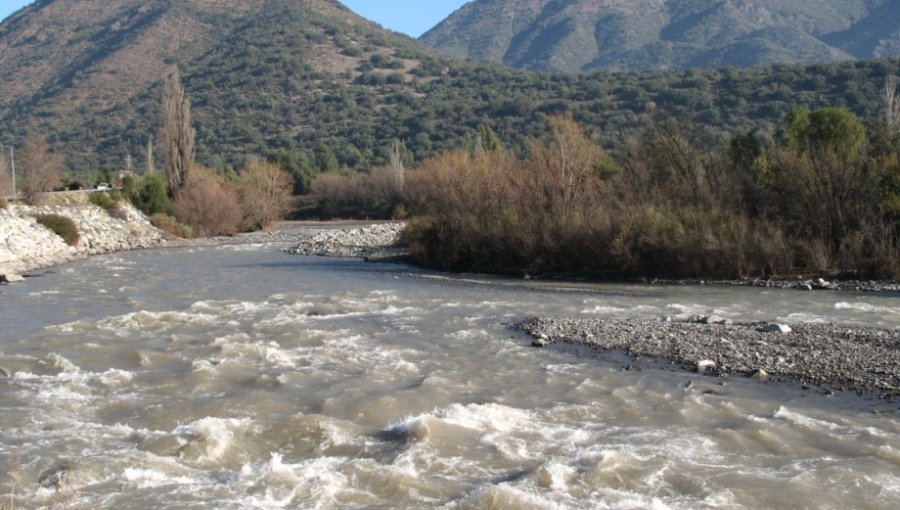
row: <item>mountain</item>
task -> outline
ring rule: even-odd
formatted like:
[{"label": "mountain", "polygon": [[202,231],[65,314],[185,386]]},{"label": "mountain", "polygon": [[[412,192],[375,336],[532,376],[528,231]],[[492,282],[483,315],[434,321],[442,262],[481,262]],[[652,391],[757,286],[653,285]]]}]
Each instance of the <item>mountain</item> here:
[{"label": "mountain", "polygon": [[[224,172],[241,167],[248,155],[279,156],[313,171],[341,167],[364,170],[386,161],[392,141],[400,138],[417,161],[468,142],[479,125],[489,125],[513,150],[525,150],[532,139],[546,133],[548,116],[568,112],[591,129],[607,146],[614,146],[659,117],[670,116],[701,127],[720,137],[751,128],[770,129],[794,106],[843,106],[869,120],[879,116],[879,91],[887,75],[900,73],[900,59],[805,66],[777,66],[717,71],[665,70],[564,75],[520,72],[498,64],[455,61],[410,38],[386,30],[354,14],[334,0],[40,0],[0,23],[0,144],[20,147],[29,132],[45,135],[54,149],[66,155],[69,169],[78,175],[120,167],[130,154],[137,168],[142,168],[144,148],[158,130],[162,77],[177,64],[192,105],[199,161]],[[873,25],[868,31],[876,38],[881,26]]]},{"label": "mountain", "polygon": [[[175,66],[179,66],[194,104],[201,152],[225,129],[243,131],[231,137],[234,143],[261,142],[263,138],[292,137],[311,129],[309,118],[282,120],[307,107],[311,99],[350,83],[366,70],[386,74],[388,68],[403,75],[418,66],[416,57],[430,55],[431,50],[402,35],[391,33],[360,17],[333,0],[41,0],[15,13],[0,25],[0,119],[7,144],[22,138],[27,131],[48,132],[55,145],[67,145],[67,151],[83,165],[91,164],[92,155],[109,151],[133,152],[154,133],[161,80]],[[264,137],[253,127],[270,122]],[[220,122],[231,122],[231,127],[216,126]],[[230,115],[220,116],[224,107]],[[413,58],[393,58],[405,54]]]},{"label": "mountain", "polygon": [[634,70],[660,68],[714,68],[728,66],[744,67],[774,63],[834,61],[877,58],[900,55],[900,0],[811,0],[797,1],[771,0],[473,0],[421,37],[422,41],[450,56],[501,62],[517,69],[558,72],[575,72],[599,70]]}]

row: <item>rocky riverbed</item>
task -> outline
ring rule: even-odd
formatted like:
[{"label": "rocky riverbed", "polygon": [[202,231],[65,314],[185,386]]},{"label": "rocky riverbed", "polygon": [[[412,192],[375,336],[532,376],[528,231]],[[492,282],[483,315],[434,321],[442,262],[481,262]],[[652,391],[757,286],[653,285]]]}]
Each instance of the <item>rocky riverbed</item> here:
[{"label": "rocky riverbed", "polygon": [[649,279],[644,278],[641,282],[656,285],[724,285],[747,286],[808,291],[828,290],[832,291],[843,290],[869,292],[900,292],[900,281],[894,280],[880,280],[834,279],[826,280],[822,278],[809,279],[801,278],[785,279],[781,280],[773,279],[663,279],[656,278]]},{"label": "rocky riverbed", "polygon": [[406,250],[398,246],[400,235],[406,225],[405,223],[385,223],[362,226],[356,226],[323,230],[301,240],[299,244],[287,252],[298,255],[304,255],[355,258],[362,258],[374,261],[401,260],[408,254]]},{"label": "rocky riverbed", "polygon": [[674,322],[666,318],[655,320],[544,319],[534,318],[516,326],[533,337],[535,347],[560,343],[573,344],[601,351],[624,351],[636,360],[631,368],[640,368],[640,359],[645,357],[671,361],[688,370],[717,376],[738,375],[763,380],[797,381],[806,386],[815,385],[827,391],[849,390],[892,398],[900,395],[900,331],[869,328],[842,327],[828,324],[806,324],[786,325],[761,323],[733,324],[713,317],[682,322]]},{"label": "rocky riverbed", "polygon": [[[21,274],[93,255],[128,250],[150,248],[165,240],[165,234],[151,225],[142,213],[129,204],[123,203],[108,211],[94,205],[84,204],[50,205],[37,207],[19,205],[10,205],[0,211],[0,280],[15,281]],[[38,223],[35,215],[54,214],[70,218],[77,227],[80,239],[76,246],[69,246],[55,233]]]}]

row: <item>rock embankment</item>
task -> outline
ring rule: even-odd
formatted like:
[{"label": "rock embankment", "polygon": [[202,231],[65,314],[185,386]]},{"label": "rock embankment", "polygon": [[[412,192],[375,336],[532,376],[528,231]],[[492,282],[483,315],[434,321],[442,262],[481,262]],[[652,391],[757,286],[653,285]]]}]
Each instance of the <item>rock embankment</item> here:
[{"label": "rock embankment", "polygon": [[405,223],[386,223],[358,227],[338,228],[323,230],[304,239],[294,248],[287,251],[291,254],[351,258],[361,258],[374,261],[399,260],[408,255],[407,251],[398,245],[400,235],[405,227]]},{"label": "rock embankment", "polygon": [[715,323],[709,321],[673,322],[665,320],[532,319],[519,324],[518,328],[534,337],[536,346],[564,343],[584,346],[601,351],[625,351],[635,358],[648,357],[672,361],[689,370],[717,375],[737,374],[758,379],[794,380],[803,384],[820,386],[827,390],[840,389],[876,394],[888,397],[900,396],[900,331],[869,328],[842,327],[828,324],[799,324],[789,326],[762,323],[742,324]]},{"label": "rock embankment", "polygon": [[[145,216],[129,204],[121,203],[109,212],[97,206],[88,204],[43,206],[37,207],[12,205],[0,210],[0,275],[4,275],[4,280],[13,281],[21,274],[93,255],[136,249],[148,248],[165,240],[165,234],[151,225]],[[35,215],[54,214],[70,218],[77,227],[80,239],[76,246],[69,246],[55,233],[38,223]]]}]

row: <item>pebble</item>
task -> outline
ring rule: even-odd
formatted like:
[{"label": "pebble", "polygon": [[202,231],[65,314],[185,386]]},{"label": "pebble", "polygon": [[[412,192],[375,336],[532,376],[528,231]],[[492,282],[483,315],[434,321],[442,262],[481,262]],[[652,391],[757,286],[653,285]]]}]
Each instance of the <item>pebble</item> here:
[{"label": "pebble", "polygon": [[768,378],[768,373],[764,370],[759,368],[755,368],[748,373],[748,377],[753,379],[760,380],[764,380]]},{"label": "pebble", "polygon": [[703,373],[708,370],[714,370],[717,365],[714,361],[710,360],[702,360],[697,362],[696,366],[699,373]]},{"label": "pebble", "polygon": [[760,329],[762,332],[769,333],[787,334],[792,332],[792,328],[787,325],[775,323],[771,323]]}]

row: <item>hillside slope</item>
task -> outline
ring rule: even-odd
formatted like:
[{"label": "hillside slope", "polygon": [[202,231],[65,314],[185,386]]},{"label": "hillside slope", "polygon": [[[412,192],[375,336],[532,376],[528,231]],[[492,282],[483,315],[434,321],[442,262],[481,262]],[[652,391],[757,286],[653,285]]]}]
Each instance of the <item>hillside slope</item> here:
[{"label": "hillside slope", "polygon": [[900,54],[900,0],[811,0],[800,2],[786,2],[782,0],[476,0],[468,3],[420,39],[448,55],[500,62],[519,69],[560,72],[592,71],[602,69],[627,70],[700,67],[747,66],[773,63],[834,61],[886,57]]},{"label": "hillside slope", "polygon": [[[143,144],[155,132],[158,91],[163,76],[176,65],[182,70],[194,103],[202,143],[215,137],[204,128],[220,120],[207,115],[222,103],[249,116],[267,118],[271,111],[287,105],[339,83],[348,84],[362,73],[361,65],[376,55],[395,66],[394,54],[414,47],[423,56],[431,51],[406,37],[388,32],[351,12],[334,0],[42,0],[17,12],[0,25],[0,118],[4,122],[0,142],[14,143],[30,131],[49,132],[55,145],[66,145],[67,151],[83,165],[89,165],[94,154],[119,152],[120,161]],[[281,134],[294,137],[305,122],[283,129]],[[400,61],[399,67],[415,67],[416,61]],[[112,141],[112,130],[128,128]]]},{"label": "hillside slope", "polygon": [[590,127],[605,144],[616,145],[657,117],[672,116],[724,137],[738,130],[773,127],[793,106],[843,106],[870,120],[879,114],[879,91],[887,74],[900,74],[900,59],[806,66],[778,66],[726,71],[663,70],[628,73],[553,75],[514,71],[502,65],[454,61],[407,37],[386,31],[331,0],[42,0],[0,23],[0,143],[20,148],[28,131],[44,134],[55,149],[64,153],[72,173],[86,174],[119,167],[130,153],[136,168],[143,168],[143,148],[158,128],[162,76],[177,63],[193,106],[198,161],[220,170],[240,168],[247,156],[282,154],[299,166],[320,170],[341,167],[364,169],[384,162],[393,139],[402,140],[416,161],[465,144],[479,124],[490,125],[511,148],[524,151],[531,139],[545,134],[547,116],[568,112]]}]

